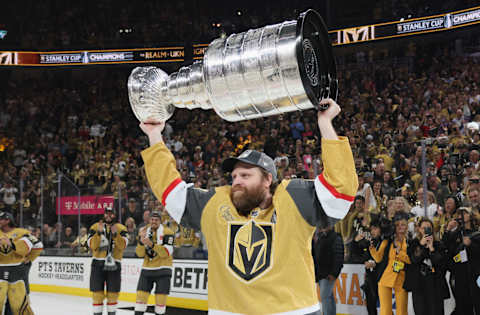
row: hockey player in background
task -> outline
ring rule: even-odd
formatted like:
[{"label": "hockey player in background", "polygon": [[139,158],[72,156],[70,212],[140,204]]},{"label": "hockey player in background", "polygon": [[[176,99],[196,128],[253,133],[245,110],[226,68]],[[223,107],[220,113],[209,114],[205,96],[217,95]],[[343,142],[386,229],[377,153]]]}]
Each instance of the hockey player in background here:
[{"label": "hockey player in background", "polygon": [[173,232],[161,223],[161,212],[152,210],[149,224],[141,229],[138,236],[139,240],[136,249],[137,256],[144,259],[140,276],[137,287],[137,294],[135,310],[135,315],[143,315],[147,307],[147,301],[154,284],[155,284],[155,315],[165,314],[166,308],[166,300],[170,290],[170,281],[172,274],[172,260],[174,237]]},{"label": "hockey player in background", "polygon": [[28,230],[15,227],[13,215],[7,212],[0,212],[0,249],[1,253],[0,258],[0,304],[2,308],[2,315],[5,310],[6,300],[8,297],[11,311],[14,315],[30,315],[34,313],[31,309],[26,287],[25,280],[26,274],[28,277],[26,266],[24,262],[26,257],[29,255],[34,247],[34,239]]},{"label": "hockey player in background", "polygon": [[[126,227],[116,221],[116,214],[113,208],[106,208],[104,214],[104,219],[91,226],[87,242],[92,252],[93,257],[91,266],[90,285],[90,291],[92,292],[93,306],[93,315],[102,315],[104,299],[107,298],[107,311],[108,315],[115,315],[121,283],[121,261],[125,249],[128,244],[127,231]],[[106,296],[105,293],[105,285],[106,287]]]}]

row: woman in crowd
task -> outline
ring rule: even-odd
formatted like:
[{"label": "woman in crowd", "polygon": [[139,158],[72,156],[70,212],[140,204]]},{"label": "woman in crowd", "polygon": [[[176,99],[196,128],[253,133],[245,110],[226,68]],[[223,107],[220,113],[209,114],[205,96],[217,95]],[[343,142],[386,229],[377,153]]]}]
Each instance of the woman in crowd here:
[{"label": "woman in crowd", "polygon": [[447,248],[448,254],[449,267],[451,272],[450,283],[456,303],[455,314],[472,315],[474,307],[477,315],[480,313],[480,289],[476,283],[477,275],[475,271],[476,266],[473,257],[478,257],[479,253],[472,245],[472,238],[478,236],[479,226],[473,217],[469,208],[461,207],[459,210],[458,217],[450,220],[447,226],[442,240]]},{"label": "woman in crowd", "polygon": [[437,215],[433,217],[434,229],[434,234],[435,232],[440,240],[443,236],[444,232],[448,222],[453,219],[456,213],[457,206],[458,200],[453,196],[449,196],[445,201],[445,209],[439,208],[437,211]]},{"label": "woman in crowd", "polygon": [[379,213],[383,210],[387,210],[387,205],[388,197],[383,193],[382,188],[382,181],[378,180],[375,180],[373,186],[373,195],[375,199],[375,202],[376,206],[374,209],[370,209],[370,211],[375,213]]},{"label": "woman in crowd", "polygon": [[393,222],[395,230],[393,237],[382,241],[378,247],[374,247],[373,244],[369,247],[370,254],[378,265],[378,272],[379,278],[378,287],[378,291],[380,303],[380,315],[392,315],[392,291],[395,290],[396,305],[397,315],[407,315],[408,297],[407,291],[403,287],[405,276],[406,265],[411,263],[410,259],[407,253],[408,248],[407,243],[407,227],[408,215],[404,213],[398,213],[393,217]]},{"label": "woman in crowd", "polygon": [[444,305],[443,300],[449,298],[449,289],[445,277],[447,261],[446,249],[441,242],[435,239],[433,232],[433,225],[432,221],[424,217],[419,221],[417,233],[416,237],[411,241],[408,247],[408,254],[412,263],[408,268],[406,272],[405,289],[412,292],[413,303],[415,314],[430,315],[444,315]]},{"label": "woman in crowd", "polygon": [[135,221],[132,217],[128,217],[125,221],[125,225],[127,229],[128,246],[136,246],[137,241],[136,236],[137,238],[137,231],[138,233],[136,226]]}]

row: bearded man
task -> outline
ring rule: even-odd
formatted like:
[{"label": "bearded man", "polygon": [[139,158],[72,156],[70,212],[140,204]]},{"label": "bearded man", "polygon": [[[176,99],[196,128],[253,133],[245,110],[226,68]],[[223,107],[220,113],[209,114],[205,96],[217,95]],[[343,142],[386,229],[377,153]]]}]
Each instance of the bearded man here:
[{"label": "bearded man", "polygon": [[337,136],[331,121],[340,112],[340,108],[332,99],[321,101],[329,106],[327,110],[318,112],[318,124],[322,137],[322,151],[323,171],[314,181],[297,179],[277,181],[277,173],[273,160],[264,153],[248,150],[234,158],[226,159],[222,165],[224,171],[231,173],[232,184],[207,190],[196,188],[182,180],[173,155],[164,143],[161,134],[165,123],[144,122],[140,126],[149,137],[150,147],[142,152],[147,177],[154,194],[161,200],[171,217],[179,223],[203,231],[208,249],[208,300],[209,314],[274,314],[278,313],[301,314],[321,314],[316,291],[314,268],[311,252],[312,237],[316,228],[332,226],[347,213],[357,191],[358,183],[352,152],[347,138]]}]

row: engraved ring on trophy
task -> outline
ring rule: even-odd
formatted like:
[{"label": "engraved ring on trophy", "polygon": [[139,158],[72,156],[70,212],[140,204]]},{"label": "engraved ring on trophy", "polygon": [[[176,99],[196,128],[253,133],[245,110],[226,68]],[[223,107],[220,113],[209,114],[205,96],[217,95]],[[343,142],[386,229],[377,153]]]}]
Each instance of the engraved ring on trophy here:
[{"label": "engraved ring on trophy", "polygon": [[226,38],[219,38],[210,43],[205,53],[203,61],[198,61],[169,75],[155,67],[138,67],[133,70],[128,80],[129,99],[133,112],[141,122],[158,122],[168,120],[173,114],[176,107],[191,109],[213,109],[221,118],[232,122],[276,115],[288,112],[318,108],[321,100],[327,98],[336,100],[338,92],[338,81],[336,75],[336,66],[327,29],[320,15],[313,9],[300,14],[298,19],[230,35]]}]

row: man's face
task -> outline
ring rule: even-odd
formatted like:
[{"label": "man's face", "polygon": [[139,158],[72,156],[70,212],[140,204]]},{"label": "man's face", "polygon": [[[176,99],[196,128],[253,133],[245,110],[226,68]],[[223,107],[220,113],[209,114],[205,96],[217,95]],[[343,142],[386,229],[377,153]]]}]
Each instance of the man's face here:
[{"label": "man's face", "polygon": [[107,224],[111,224],[115,218],[115,213],[111,211],[106,211],[104,214],[104,219]]},{"label": "man's face", "polygon": [[478,191],[476,190],[474,190],[469,193],[468,197],[472,205],[478,205],[479,203],[479,197],[480,195]]},{"label": "man's face", "polygon": [[150,211],[145,211],[143,215],[144,222],[148,222],[148,221],[150,217]]},{"label": "man's face", "polygon": [[234,205],[240,214],[246,216],[263,201],[267,194],[271,181],[263,177],[262,172],[258,167],[240,162],[235,165],[235,167],[232,173],[232,186],[230,196]]},{"label": "man's face", "polygon": [[161,222],[161,219],[158,217],[151,217],[150,220],[150,224],[152,228],[153,229],[157,229],[159,226]]}]

